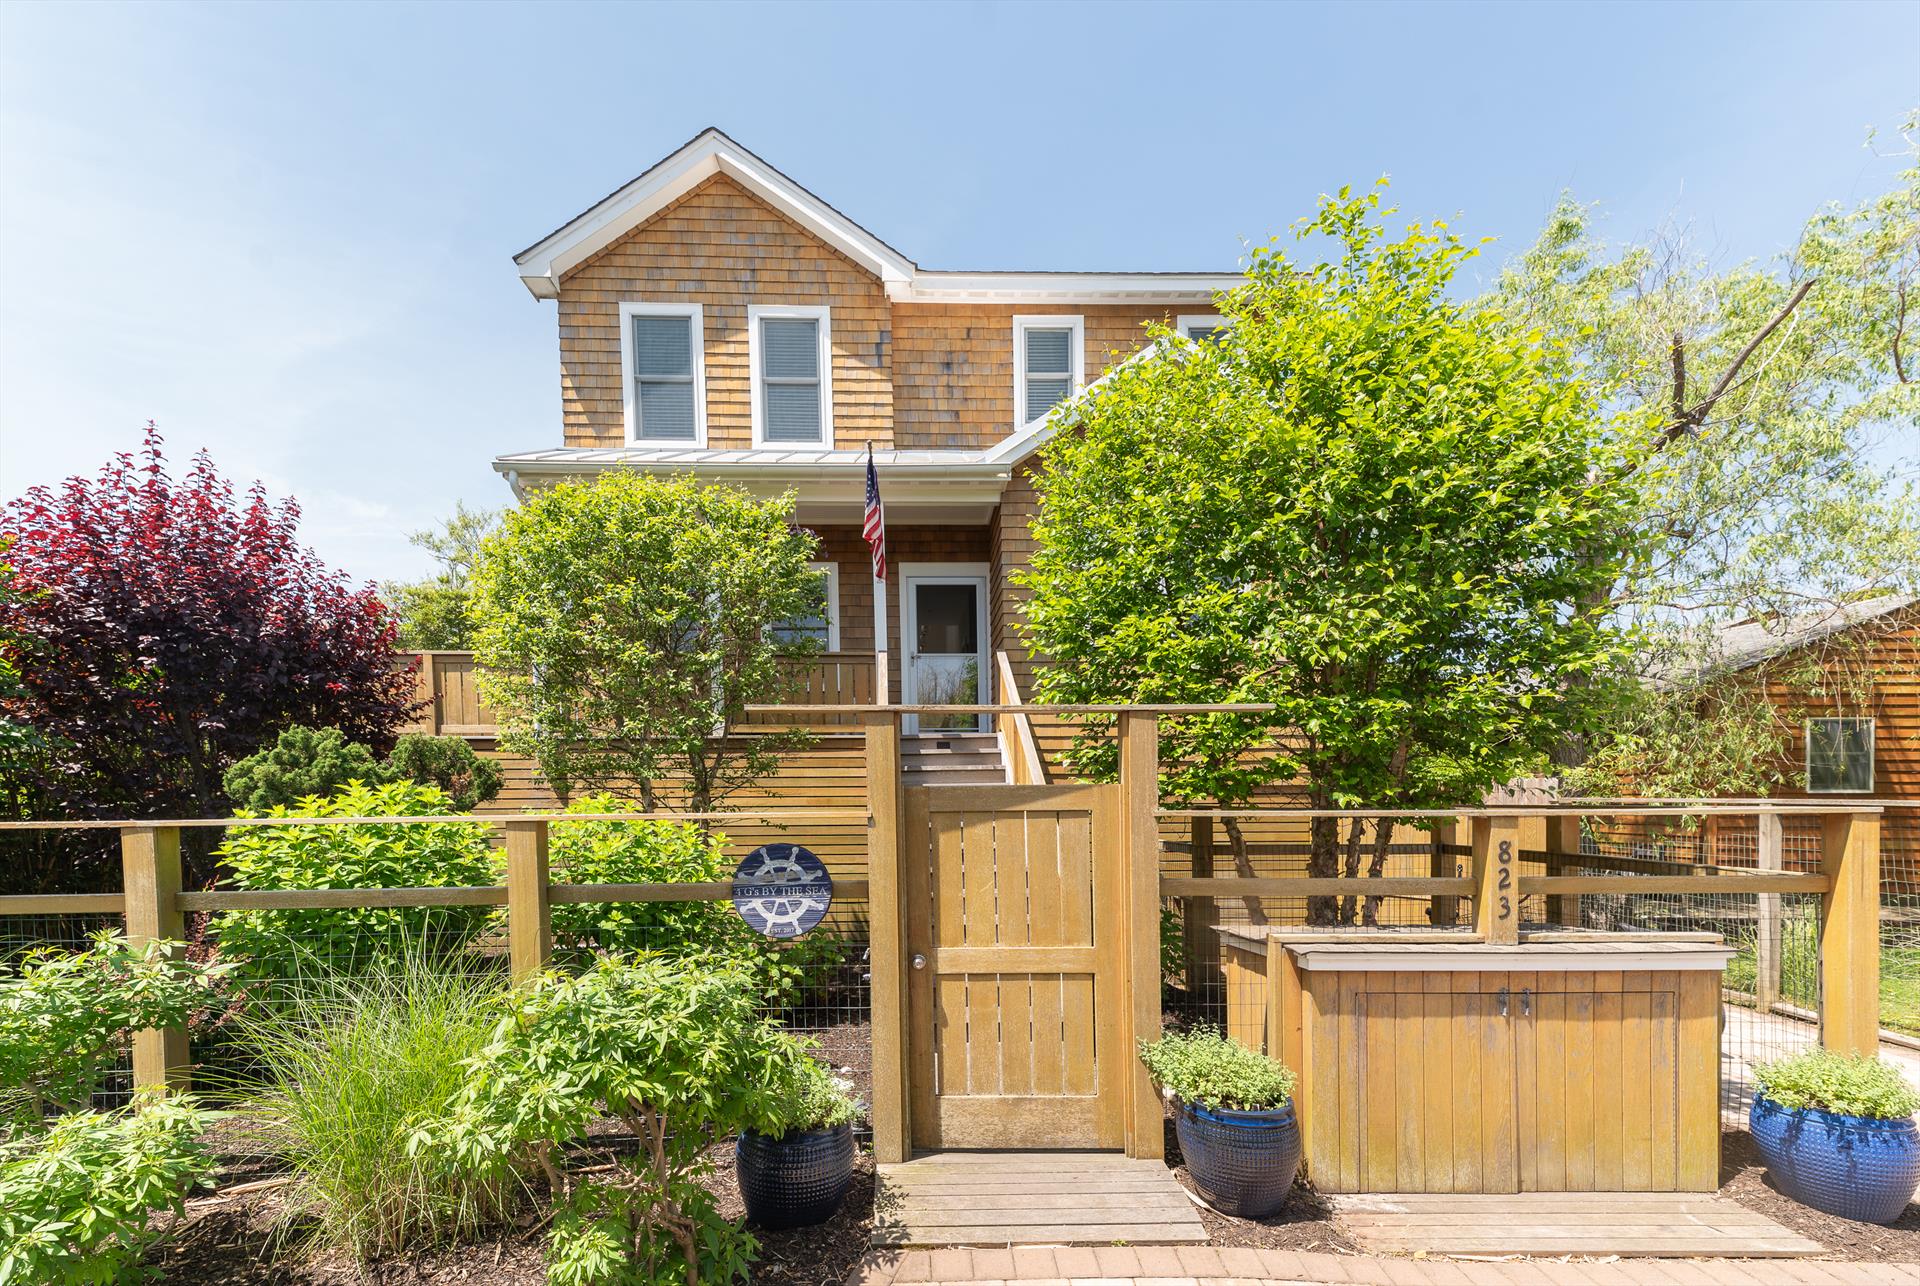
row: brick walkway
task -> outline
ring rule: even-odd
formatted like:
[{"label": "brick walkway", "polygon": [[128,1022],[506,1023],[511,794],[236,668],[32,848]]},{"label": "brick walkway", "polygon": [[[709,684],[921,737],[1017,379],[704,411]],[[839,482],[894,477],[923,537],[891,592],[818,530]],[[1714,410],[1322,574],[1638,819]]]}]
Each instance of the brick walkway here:
[{"label": "brick walkway", "polygon": [[1330,1283],[1342,1286],[1596,1286],[1920,1286],[1920,1264],[1876,1264],[1809,1261],[1655,1260],[1558,1262],[1547,1260],[1519,1262],[1396,1259],[1230,1248],[1145,1246],[876,1251],[848,1278],[848,1286],[891,1286],[896,1283],[1002,1286],[1249,1286],[1253,1283]]}]

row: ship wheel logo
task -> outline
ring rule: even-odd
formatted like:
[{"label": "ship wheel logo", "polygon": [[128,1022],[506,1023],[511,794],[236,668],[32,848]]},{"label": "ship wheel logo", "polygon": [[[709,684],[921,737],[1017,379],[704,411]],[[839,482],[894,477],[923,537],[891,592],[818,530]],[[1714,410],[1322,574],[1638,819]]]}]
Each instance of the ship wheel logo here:
[{"label": "ship wheel logo", "polygon": [[772,938],[800,937],[821,922],[830,906],[833,892],[831,875],[819,857],[804,846],[783,843],[764,845],[754,850],[737,868],[732,885],[732,903],[739,914],[755,931]]}]

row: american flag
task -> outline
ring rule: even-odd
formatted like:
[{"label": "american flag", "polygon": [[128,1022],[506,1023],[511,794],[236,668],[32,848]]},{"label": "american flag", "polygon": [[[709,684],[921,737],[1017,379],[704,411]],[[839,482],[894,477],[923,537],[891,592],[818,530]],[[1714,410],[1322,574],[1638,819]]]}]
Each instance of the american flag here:
[{"label": "american flag", "polygon": [[884,527],[884,514],[871,447],[869,445],[866,475],[865,504],[863,535],[870,547],[874,577],[882,582],[886,580],[886,557]]}]

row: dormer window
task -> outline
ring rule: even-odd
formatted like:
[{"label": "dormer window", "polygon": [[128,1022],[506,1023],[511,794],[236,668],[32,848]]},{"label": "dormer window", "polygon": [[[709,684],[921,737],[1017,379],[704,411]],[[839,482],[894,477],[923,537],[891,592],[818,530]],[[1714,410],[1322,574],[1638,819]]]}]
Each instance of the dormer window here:
[{"label": "dormer window", "polygon": [[626,434],[628,442],[705,445],[705,404],[703,364],[704,330],[702,308],[697,304],[659,304],[628,301],[620,304],[622,367]]},{"label": "dormer window", "polygon": [[1176,329],[1181,336],[1196,342],[1204,342],[1227,327],[1229,323],[1220,314],[1194,314],[1177,317]]},{"label": "dormer window", "polygon": [[754,440],[758,446],[832,447],[830,311],[827,307],[754,306],[748,309]]},{"label": "dormer window", "polygon": [[1083,318],[1078,315],[1014,317],[1015,377],[1014,401],[1017,427],[1025,429],[1068,398],[1083,384]]}]

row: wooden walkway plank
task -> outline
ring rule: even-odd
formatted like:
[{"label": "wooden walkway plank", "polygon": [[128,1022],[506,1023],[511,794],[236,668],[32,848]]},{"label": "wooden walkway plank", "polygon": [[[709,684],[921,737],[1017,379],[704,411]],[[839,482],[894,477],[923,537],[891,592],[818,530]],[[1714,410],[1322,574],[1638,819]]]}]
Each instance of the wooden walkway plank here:
[{"label": "wooden walkway plank", "polygon": [[1821,1253],[1821,1246],[1730,1200],[1703,1193],[1609,1193],[1574,1191],[1489,1195],[1453,1194],[1365,1194],[1332,1198],[1337,1219],[1364,1252],[1552,1256],[1565,1254],[1677,1257],[1794,1257]]},{"label": "wooden walkway plank", "polygon": [[931,1154],[902,1164],[880,1166],[871,1244],[877,1247],[972,1245],[1002,1246],[1070,1243],[1203,1244],[1208,1236],[1192,1201],[1165,1164],[1101,1152],[951,1152]]}]

